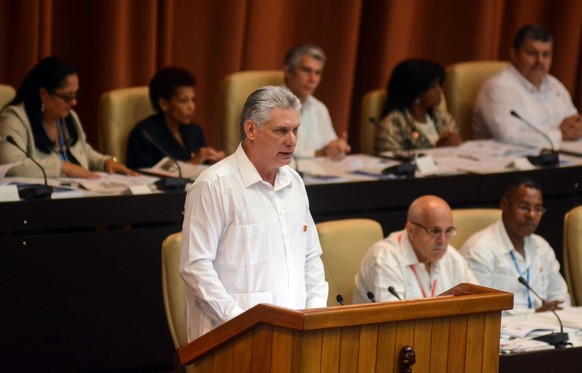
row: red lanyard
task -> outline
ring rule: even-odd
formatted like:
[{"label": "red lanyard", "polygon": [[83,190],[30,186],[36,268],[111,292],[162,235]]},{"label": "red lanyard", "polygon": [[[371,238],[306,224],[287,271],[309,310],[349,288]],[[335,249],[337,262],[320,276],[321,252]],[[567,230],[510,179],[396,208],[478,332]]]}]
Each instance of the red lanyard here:
[{"label": "red lanyard", "polygon": [[[414,265],[410,265],[410,267],[415,277],[423,296],[423,298],[427,298],[427,296],[425,290],[422,285],[420,280],[415,269]],[[432,284],[432,286],[430,296],[431,298],[435,296],[436,283],[436,279],[435,279]]]}]

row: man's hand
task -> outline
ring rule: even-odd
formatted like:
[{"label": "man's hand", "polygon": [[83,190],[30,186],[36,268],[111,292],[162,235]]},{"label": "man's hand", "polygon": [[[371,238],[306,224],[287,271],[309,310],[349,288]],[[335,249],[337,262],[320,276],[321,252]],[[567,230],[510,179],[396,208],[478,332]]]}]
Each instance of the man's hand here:
[{"label": "man's hand", "polygon": [[560,128],[562,135],[562,139],[566,141],[572,141],[580,139],[582,136],[582,114],[577,114],[566,118],[561,122]]},{"label": "man's hand", "polygon": [[344,158],[346,154],[350,153],[351,149],[350,145],[347,142],[348,136],[345,130],[341,135],[341,136],[334,140],[329,143],[325,150],[327,158],[328,156],[332,160],[340,160]]},{"label": "man's hand", "polygon": [[553,310],[561,310],[562,308],[560,305],[564,302],[559,300],[555,300],[553,301],[546,301],[540,308],[536,309],[536,312],[541,312]]}]

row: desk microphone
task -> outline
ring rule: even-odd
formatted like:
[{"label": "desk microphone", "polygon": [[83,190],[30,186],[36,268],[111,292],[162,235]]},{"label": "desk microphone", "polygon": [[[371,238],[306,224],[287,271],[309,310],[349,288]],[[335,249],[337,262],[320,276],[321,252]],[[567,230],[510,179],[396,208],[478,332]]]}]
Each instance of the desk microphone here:
[{"label": "desk microphone", "polygon": [[375,303],[376,302],[374,294],[370,291],[368,291],[367,294],[367,296],[372,303]]},{"label": "desk microphone", "polygon": [[[533,338],[533,339],[543,341],[557,348],[565,347],[568,343],[568,334],[563,332],[563,327],[562,322],[560,318],[556,312],[552,309],[549,310],[554,314],[558,321],[560,326],[560,332],[553,332],[549,334]],[[541,296],[530,287],[526,280],[522,276],[518,276],[518,281],[534,294],[537,298],[541,300],[543,304],[547,303]]]},{"label": "desk microphone", "polygon": [[531,123],[519,115],[515,110],[511,110],[510,113],[512,116],[518,119],[525,124],[531,129],[542,136],[550,145],[550,149],[542,149],[539,155],[535,156],[528,156],[527,159],[533,164],[539,166],[555,166],[559,164],[559,156],[551,139],[548,135],[539,129]]},{"label": "desk microphone", "polygon": [[389,293],[396,297],[398,300],[402,300],[400,296],[398,294],[393,286],[389,286],[388,289]]},{"label": "desk microphone", "polygon": [[26,158],[30,159],[33,163],[39,167],[43,175],[44,180],[44,184],[39,184],[19,185],[18,190],[20,198],[28,200],[31,199],[50,199],[53,189],[52,187],[48,185],[46,173],[44,169],[36,160],[29,156],[28,152],[18,145],[12,136],[7,136],[6,141],[13,145],[18,149],[24,154]]},{"label": "desk microphone", "polygon": [[168,152],[154,140],[148,132],[144,129],[139,133],[142,137],[153,145],[163,154],[175,164],[177,168],[178,172],[178,178],[172,177],[161,177],[160,180],[155,183],[158,189],[163,190],[184,190],[186,185],[191,181],[182,177],[182,171],[180,166],[178,162],[174,157],[170,156]]},{"label": "desk microphone", "polygon": [[[406,176],[408,177],[413,176],[416,170],[416,166],[413,161],[413,157],[411,153],[412,145],[412,141],[409,139],[405,139],[403,145],[404,149],[408,151],[408,157],[400,157],[401,163],[397,165],[388,167],[381,171],[382,174],[392,174]],[[369,123],[373,125],[376,129],[385,133],[393,140],[397,140],[387,131],[386,131],[374,117],[369,117]]]},{"label": "desk microphone", "polygon": [[336,299],[340,306],[343,306],[344,304],[344,300],[342,295],[341,294],[337,294]]}]

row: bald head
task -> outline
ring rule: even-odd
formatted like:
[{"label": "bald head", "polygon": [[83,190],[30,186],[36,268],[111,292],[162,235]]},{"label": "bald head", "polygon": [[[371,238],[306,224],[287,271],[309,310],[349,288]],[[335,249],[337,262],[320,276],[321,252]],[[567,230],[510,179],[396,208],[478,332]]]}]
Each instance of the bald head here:
[{"label": "bald head", "polygon": [[420,262],[427,264],[439,260],[445,255],[448,245],[449,239],[454,235],[454,231],[451,209],[447,202],[440,198],[432,195],[425,195],[413,201],[408,210],[408,220],[406,226],[407,233],[412,247]]}]

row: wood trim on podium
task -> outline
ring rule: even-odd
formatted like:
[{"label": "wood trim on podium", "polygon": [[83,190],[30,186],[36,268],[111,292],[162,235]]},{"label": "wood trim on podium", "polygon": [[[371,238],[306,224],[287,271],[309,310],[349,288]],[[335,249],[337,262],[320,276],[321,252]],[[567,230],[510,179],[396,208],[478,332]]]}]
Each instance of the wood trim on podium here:
[{"label": "wood trim on podium", "polygon": [[398,371],[398,355],[401,348],[406,345],[414,346],[417,356],[413,371],[451,371],[496,372],[498,368],[501,310],[513,308],[513,294],[469,284],[461,284],[436,298],[301,310],[297,311],[264,304],[258,305],[179,349],[180,362],[184,365],[193,363],[194,372],[252,372],[275,371],[279,372],[330,371],[350,372],[363,371]]}]

